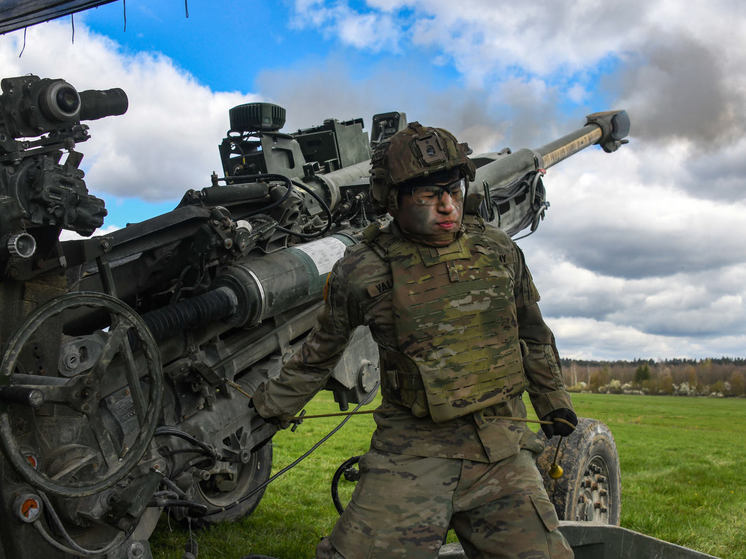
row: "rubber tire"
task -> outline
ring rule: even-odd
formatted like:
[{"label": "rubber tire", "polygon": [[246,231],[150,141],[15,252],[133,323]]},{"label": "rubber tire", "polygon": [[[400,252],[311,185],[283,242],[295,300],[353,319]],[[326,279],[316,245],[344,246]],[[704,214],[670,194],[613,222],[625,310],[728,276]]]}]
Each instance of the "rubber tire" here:
[{"label": "rubber tire", "polygon": [[556,436],[549,440],[544,451],[537,459],[537,465],[543,478],[545,487],[560,520],[583,521],[593,520],[613,525],[619,525],[621,512],[621,484],[619,458],[613,435],[607,426],[598,420],[587,418],[580,418],[576,430],[568,437],[564,437],[557,461],[564,471],[564,475],[557,480],[550,478],[549,473],[560,437]]},{"label": "rubber tire", "polygon": [[[226,510],[199,517],[191,517],[192,527],[205,527],[227,522],[232,522],[250,515],[257,507],[263,495],[265,488],[250,498],[239,504]],[[252,455],[251,461],[243,467],[255,467],[255,473],[244,490],[239,494],[226,494],[225,500],[234,501],[251,492],[254,488],[263,483],[269,478],[272,466],[272,442],[270,441],[257,449]],[[220,503],[213,502],[198,488],[195,492],[192,500],[198,503],[203,504],[211,508]]]}]

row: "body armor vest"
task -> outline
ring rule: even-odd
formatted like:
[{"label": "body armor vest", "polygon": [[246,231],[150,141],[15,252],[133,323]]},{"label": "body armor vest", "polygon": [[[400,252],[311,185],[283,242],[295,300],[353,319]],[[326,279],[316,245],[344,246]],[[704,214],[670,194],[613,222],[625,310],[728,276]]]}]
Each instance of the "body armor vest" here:
[{"label": "body armor vest", "polygon": [[382,233],[374,240],[390,265],[393,279],[392,301],[398,348],[381,350],[381,375],[395,375],[382,383],[384,394],[395,402],[409,407],[416,416],[430,415],[435,422],[446,421],[502,402],[521,393],[525,386],[514,296],[514,256],[510,246],[503,246],[484,235],[463,235],[446,247],[426,247]]}]

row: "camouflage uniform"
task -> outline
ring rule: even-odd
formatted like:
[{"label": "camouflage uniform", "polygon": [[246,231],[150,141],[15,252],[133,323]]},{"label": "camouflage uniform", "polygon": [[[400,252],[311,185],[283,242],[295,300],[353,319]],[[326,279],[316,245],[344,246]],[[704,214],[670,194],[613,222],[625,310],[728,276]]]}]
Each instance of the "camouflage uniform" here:
[{"label": "camouflage uniform", "polygon": [[[297,353],[288,361],[279,377],[261,386],[254,396],[254,404],[261,416],[288,419],[294,416],[313,395],[325,385],[355,326],[367,324],[382,353],[381,385],[383,402],[374,415],[377,426],[369,452],[361,459],[361,479],[348,506],[328,539],[321,542],[317,557],[356,559],[379,557],[435,558],[449,524],[455,529],[469,558],[523,557],[528,558],[572,558],[572,552],[558,530],[557,515],[547,497],[532,456],[544,447],[537,437],[525,424],[499,418],[527,415],[520,393],[526,388],[539,418],[558,408],[573,409],[561,377],[553,335],[543,321],[537,305],[539,297],[519,248],[503,232],[467,215],[459,239],[470,239],[498,253],[499,273],[509,280],[497,298],[513,306],[513,316],[498,327],[518,345],[518,381],[512,376],[499,397],[489,390],[486,407],[470,406],[464,415],[441,417],[430,404],[429,392],[417,374],[405,374],[401,359],[389,358],[403,353],[408,341],[396,335],[402,317],[395,318],[395,290],[391,261],[382,257],[376,245],[377,232],[368,235],[366,241],[350,248],[330,274],[326,303],[315,329]],[[390,240],[403,240],[394,222],[382,233]],[[507,352],[509,363],[514,352]]]}]

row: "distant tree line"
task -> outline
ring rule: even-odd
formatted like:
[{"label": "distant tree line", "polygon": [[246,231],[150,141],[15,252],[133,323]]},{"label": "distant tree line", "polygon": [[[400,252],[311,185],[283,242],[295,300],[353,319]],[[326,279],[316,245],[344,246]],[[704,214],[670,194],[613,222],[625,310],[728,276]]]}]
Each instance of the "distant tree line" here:
[{"label": "distant tree line", "polygon": [[630,361],[606,361],[561,359],[565,382],[569,390],[603,393],[654,394],[693,396],[742,397],[746,396],[746,359],[721,357],[697,360],[691,359],[672,359],[661,361],[637,359]]}]

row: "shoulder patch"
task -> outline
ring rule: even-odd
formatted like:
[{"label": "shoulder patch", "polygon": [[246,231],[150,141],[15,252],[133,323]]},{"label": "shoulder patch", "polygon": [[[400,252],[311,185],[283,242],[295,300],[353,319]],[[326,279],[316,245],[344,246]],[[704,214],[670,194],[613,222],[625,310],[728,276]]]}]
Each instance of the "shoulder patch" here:
[{"label": "shoulder patch", "polygon": [[381,281],[368,285],[366,289],[369,296],[373,298],[378,296],[393,288],[393,279],[390,277]]}]

